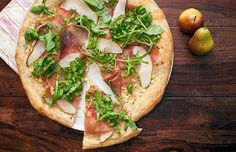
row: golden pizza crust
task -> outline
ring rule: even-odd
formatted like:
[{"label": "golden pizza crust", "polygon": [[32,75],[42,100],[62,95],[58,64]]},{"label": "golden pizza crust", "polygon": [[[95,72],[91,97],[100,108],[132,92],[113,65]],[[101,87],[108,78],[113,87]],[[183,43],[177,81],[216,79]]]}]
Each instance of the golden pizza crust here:
[{"label": "golden pizza crust", "polygon": [[141,131],[142,129],[133,130],[129,129],[121,135],[119,135],[116,133],[115,133],[104,142],[100,142],[98,136],[89,135],[85,134],[83,140],[83,149],[93,149],[98,148],[105,147],[113,145],[122,143],[132,138],[137,136]]},{"label": "golden pizza crust", "polygon": [[[124,105],[125,110],[126,110],[131,118],[136,121],[149,112],[161,101],[165,89],[167,85],[170,72],[172,59],[173,49],[173,45],[172,36],[168,24],[162,11],[152,0],[129,0],[129,3],[135,5],[144,5],[148,10],[152,12],[154,23],[160,25],[165,31],[162,35],[161,40],[157,43],[158,47],[162,49],[161,57],[163,64],[159,65],[154,68],[154,80],[145,93],[141,93],[141,97],[137,96],[137,100],[131,102],[126,102]],[[23,86],[32,105],[35,109],[44,115],[68,127],[72,127],[75,119],[73,115],[67,114],[62,111],[56,106],[50,107],[41,99],[44,93],[44,87],[42,81],[34,79],[31,74],[32,70],[32,67],[27,67],[26,62],[32,48],[28,47],[26,51],[24,45],[25,44],[24,33],[28,27],[34,27],[37,22],[40,21],[40,17],[36,15],[29,13],[25,19],[19,35],[19,39],[17,47],[16,56],[16,61],[18,68],[19,73]],[[131,138],[136,136],[140,133],[141,129],[128,131],[124,134],[112,139],[112,137],[101,143],[98,140],[96,136],[84,135],[83,146],[84,149],[88,149],[95,148],[104,147],[124,142]],[[51,9],[55,10],[62,1],[63,0],[47,0],[46,5]],[[40,0],[36,0],[34,6],[40,5],[42,1]]]}]

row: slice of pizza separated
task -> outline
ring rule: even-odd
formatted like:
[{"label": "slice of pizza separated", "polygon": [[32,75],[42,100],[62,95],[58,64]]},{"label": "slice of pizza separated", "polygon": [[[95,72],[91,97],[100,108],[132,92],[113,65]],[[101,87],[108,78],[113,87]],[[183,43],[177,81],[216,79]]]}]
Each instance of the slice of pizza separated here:
[{"label": "slice of pizza separated", "polygon": [[173,53],[173,45],[171,33],[162,10],[151,0],[49,0],[36,0],[31,10],[27,16],[22,26],[17,47],[16,58],[19,73],[23,86],[32,105],[36,110],[50,118],[66,126],[79,130],[84,131],[83,148],[88,149],[104,147],[124,142],[136,136],[140,133],[141,129],[136,126],[135,122],[148,113],[160,102],[166,88],[171,70]]}]

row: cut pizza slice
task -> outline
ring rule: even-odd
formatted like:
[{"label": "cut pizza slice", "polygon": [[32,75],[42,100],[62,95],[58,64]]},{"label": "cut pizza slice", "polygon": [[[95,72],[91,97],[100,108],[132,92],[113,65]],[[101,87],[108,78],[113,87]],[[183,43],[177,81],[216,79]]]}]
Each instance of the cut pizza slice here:
[{"label": "cut pizza slice", "polygon": [[88,70],[87,77],[86,90],[87,90],[85,102],[86,108],[84,126],[84,130],[83,149],[89,149],[109,146],[127,141],[131,138],[136,136],[140,133],[141,129],[140,130],[130,118],[126,115],[126,111],[123,108],[121,104],[117,99],[113,92],[107,83],[103,79],[102,74],[98,66],[94,64],[90,64]]}]

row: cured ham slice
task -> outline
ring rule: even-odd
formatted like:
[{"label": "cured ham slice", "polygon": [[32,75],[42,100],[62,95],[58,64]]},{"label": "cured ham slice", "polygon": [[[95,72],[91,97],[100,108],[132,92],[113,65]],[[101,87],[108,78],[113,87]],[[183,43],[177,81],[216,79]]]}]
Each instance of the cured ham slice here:
[{"label": "cured ham slice", "polygon": [[117,76],[121,74],[120,70],[116,70],[113,72],[103,72],[103,74],[102,74],[105,81],[110,81],[114,80]]},{"label": "cured ham slice", "polygon": [[119,0],[114,10],[113,15],[113,19],[112,17],[113,20],[119,16],[126,13],[125,12],[125,11],[127,0]]},{"label": "cured ham slice", "polygon": [[98,18],[95,12],[94,12],[81,0],[66,0],[59,6],[62,8],[66,10],[71,10],[73,9],[77,11],[77,13],[81,14],[79,15],[84,15],[86,16],[93,21],[94,21],[95,25],[97,23],[98,19]]},{"label": "cured ham slice", "polygon": [[88,73],[87,75],[89,80],[93,81],[94,84],[107,95],[109,95],[113,102],[118,102],[118,101],[115,95],[112,90],[109,86],[104,80],[102,76],[101,72],[98,66],[94,64],[91,64],[88,69]]},{"label": "cured ham slice", "polygon": [[27,64],[28,66],[35,62],[37,60],[44,54],[45,50],[45,46],[43,42],[40,41],[36,42],[36,43],[32,51],[27,60]]},{"label": "cured ham slice", "polygon": [[123,52],[121,47],[116,43],[109,39],[101,38],[100,37],[98,41],[98,45],[99,51],[101,51],[103,53],[111,53],[118,54]]},{"label": "cured ham slice", "polygon": [[152,49],[151,54],[150,52],[150,56],[154,65],[158,64],[161,60],[160,55],[160,51],[155,45]]},{"label": "cured ham slice", "polygon": [[[152,70],[152,61],[148,53],[143,59],[144,62],[148,62],[146,63],[141,62],[139,70],[139,76],[142,88],[143,88],[147,87],[150,83],[151,82]],[[133,48],[133,53],[139,56],[141,56],[147,53],[142,47],[136,46],[134,47]]]},{"label": "cured ham slice", "polygon": [[97,116],[95,108],[91,106],[87,111],[85,115],[85,133],[87,134],[96,135],[100,135],[108,132],[113,130],[113,128],[107,123],[109,122],[103,121],[99,121],[97,120]]},{"label": "cured ham slice", "polygon": [[70,18],[71,14],[72,11],[70,10],[66,10],[62,8],[58,7],[56,11],[58,15],[63,16],[67,17],[65,18]]},{"label": "cured ham slice", "polygon": [[77,26],[72,24],[63,28],[60,32],[60,44],[61,58],[63,58],[67,55],[71,53],[74,53],[80,51],[78,50],[85,46],[86,42],[87,42],[89,33],[88,30],[83,27],[79,26]]}]

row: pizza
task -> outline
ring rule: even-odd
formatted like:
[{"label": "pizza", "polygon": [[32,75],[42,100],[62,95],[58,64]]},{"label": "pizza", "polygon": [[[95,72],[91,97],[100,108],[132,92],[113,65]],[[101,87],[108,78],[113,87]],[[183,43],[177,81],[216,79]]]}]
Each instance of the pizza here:
[{"label": "pizza", "polygon": [[172,67],[173,49],[173,43],[171,33],[163,12],[153,0],[37,0],[26,17],[21,29],[17,46],[16,60],[19,73],[23,86],[32,105],[37,111],[50,118],[68,127],[84,131],[83,145],[83,149],[88,149],[104,147],[124,142],[138,135],[142,130],[134,123],[151,111],[161,100],[168,82]]}]

